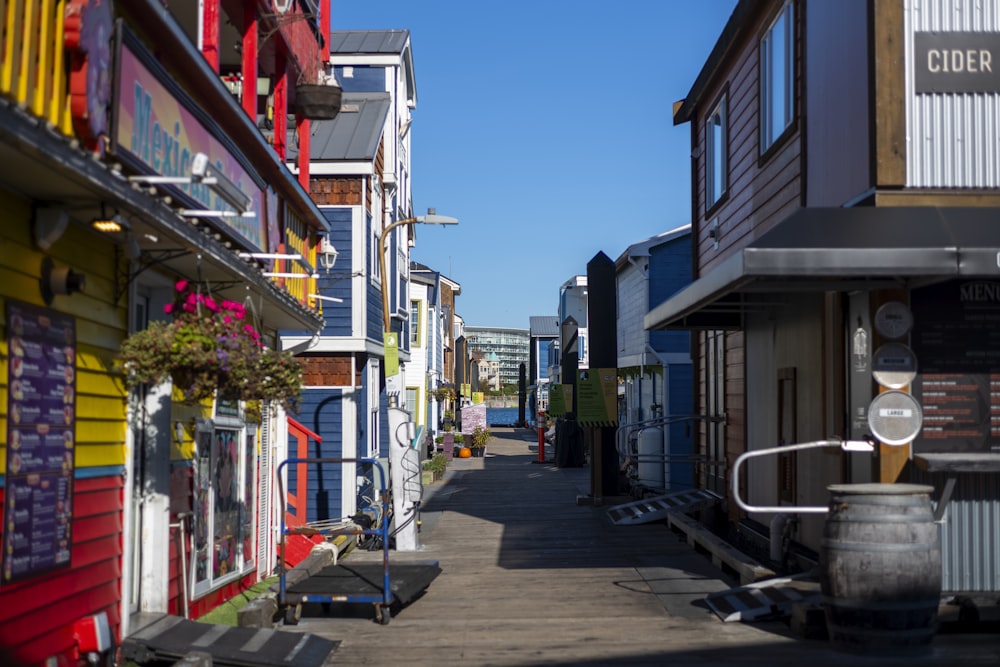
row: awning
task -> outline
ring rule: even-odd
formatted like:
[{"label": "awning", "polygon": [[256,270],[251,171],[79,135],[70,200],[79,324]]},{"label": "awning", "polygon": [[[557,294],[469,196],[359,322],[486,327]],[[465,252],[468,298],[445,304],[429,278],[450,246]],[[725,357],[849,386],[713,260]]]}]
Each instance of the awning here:
[{"label": "awning", "polygon": [[[130,218],[135,240],[142,254],[138,261],[140,271],[154,266],[175,274],[212,283],[216,297],[242,302],[249,298],[263,329],[319,331],[324,323],[319,313],[305,306],[263,274],[259,267],[240,258],[237,249],[218,239],[207,225],[196,226],[180,216],[163,200],[128,182],[111,164],[94,159],[75,146],[72,138],[38,128],[35,120],[0,100],[0,163],[9,166],[3,177],[4,186],[31,200],[63,207],[78,221],[89,220],[100,213],[102,203]],[[116,277],[116,297],[122,299],[133,275]]]},{"label": "awning", "polygon": [[743,314],[750,308],[766,307],[766,298],[757,295],[771,293],[867,290],[894,287],[916,287],[959,277],[1000,278],[1000,208],[886,207],[860,207],[852,208],[802,208],[659,305],[644,316],[645,329],[721,329],[741,327]]}]

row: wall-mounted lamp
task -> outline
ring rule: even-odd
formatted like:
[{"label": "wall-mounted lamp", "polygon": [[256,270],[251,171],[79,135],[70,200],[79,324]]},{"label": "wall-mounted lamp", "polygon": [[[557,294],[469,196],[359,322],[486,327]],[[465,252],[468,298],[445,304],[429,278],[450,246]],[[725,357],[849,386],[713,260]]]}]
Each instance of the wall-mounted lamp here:
[{"label": "wall-mounted lamp", "polygon": [[327,274],[334,267],[338,254],[338,252],[328,237],[324,236],[321,240],[319,255],[319,262],[321,267],[325,269]]},{"label": "wall-mounted lamp", "polygon": [[255,213],[249,209],[253,201],[237,185],[230,180],[210,162],[209,157],[203,153],[196,153],[191,160],[191,176],[138,175],[129,177],[129,181],[152,185],[162,184],[179,185],[196,183],[205,185],[228,204],[233,207],[236,211],[182,209],[177,212],[184,217],[256,217]]},{"label": "wall-mounted lamp", "polygon": [[41,268],[40,287],[41,295],[46,306],[51,305],[55,295],[70,295],[76,292],[84,292],[86,279],[84,275],[75,272],[68,267],[56,267],[50,257],[45,257],[42,262]]},{"label": "wall-mounted lamp", "polygon": [[33,238],[37,247],[42,250],[48,250],[63,234],[68,226],[69,216],[64,209],[56,207],[37,207],[34,212],[32,227]]},{"label": "wall-mounted lamp", "polygon": [[104,205],[102,202],[101,207],[101,214],[91,221],[91,226],[96,230],[103,233],[110,234],[120,233],[130,229],[130,224],[124,216],[117,212],[111,216],[107,216]]}]

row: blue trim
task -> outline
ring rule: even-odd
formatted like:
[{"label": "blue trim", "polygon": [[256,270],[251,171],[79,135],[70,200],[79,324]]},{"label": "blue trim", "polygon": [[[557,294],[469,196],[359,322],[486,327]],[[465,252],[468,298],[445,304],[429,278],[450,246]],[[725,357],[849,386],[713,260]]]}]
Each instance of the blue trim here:
[{"label": "blue trim", "polygon": [[[125,473],[125,465],[114,465],[112,466],[105,466],[77,468],[74,473],[74,479],[93,479],[106,477],[123,476]],[[5,488],[6,482],[6,475],[0,475],[0,488]]]}]

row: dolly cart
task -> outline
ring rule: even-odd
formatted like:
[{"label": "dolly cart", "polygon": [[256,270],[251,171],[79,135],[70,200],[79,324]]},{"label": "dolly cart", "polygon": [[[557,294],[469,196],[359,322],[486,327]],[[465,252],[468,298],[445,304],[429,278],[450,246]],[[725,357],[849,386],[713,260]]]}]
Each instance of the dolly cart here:
[{"label": "dolly cart", "polygon": [[[383,625],[388,624],[391,618],[390,606],[395,599],[390,586],[389,562],[388,497],[385,472],[379,461],[373,458],[290,458],[280,463],[276,471],[282,508],[279,550],[279,586],[278,605],[286,624],[296,624],[301,614],[302,603],[317,602],[327,604],[334,602],[359,603],[372,603],[375,607],[376,620]],[[379,495],[382,505],[381,526],[370,529],[356,528],[345,528],[340,521],[307,522],[290,528],[285,524],[287,497],[282,482],[285,465],[312,464],[341,464],[345,463],[372,464],[377,469],[380,487]],[[359,580],[353,568],[327,567],[316,576],[305,577],[310,586],[288,585],[285,555],[287,536],[296,534],[309,536],[322,535],[329,537],[340,535],[376,535],[381,538],[383,557],[381,572],[382,583],[381,588],[366,580]],[[314,591],[317,583],[326,590]]]}]

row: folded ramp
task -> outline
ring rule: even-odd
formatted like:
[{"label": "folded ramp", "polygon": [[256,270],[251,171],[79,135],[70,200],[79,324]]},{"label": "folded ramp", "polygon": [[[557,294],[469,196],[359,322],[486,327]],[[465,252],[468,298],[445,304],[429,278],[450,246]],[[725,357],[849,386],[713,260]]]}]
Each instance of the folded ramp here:
[{"label": "folded ramp", "polygon": [[231,667],[322,667],[341,642],[319,637],[308,633],[284,632],[268,628],[235,627],[197,622],[170,615],[164,615],[123,640],[121,649],[122,657],[141,665],[177,661],[194,652],[211,654],[213,665]]},{"label": "folded ramp", "polygon": [[822,600],[819,584],[814,577],[804,575],[800,577],[781,577],[769,579],[720,592],[709,594],[705,599],[706,604],[725,622],[741,621],[768,620],[791,616],[795,604],[820,604]]},{"label": "folded ramp", "polygon": [[607,512],[608,517],[615,525],[632,525],[658,521],[666,518],[669,513],[674,512],[686,513],[712,506],[721,500],[721,496],[711,491],[702,489],[690,489],[648,498],[612,507]]}]

